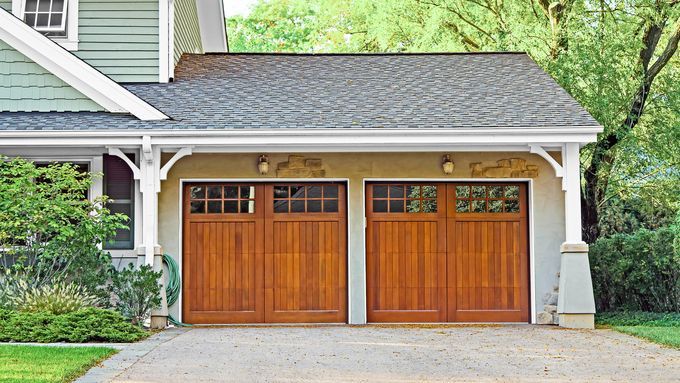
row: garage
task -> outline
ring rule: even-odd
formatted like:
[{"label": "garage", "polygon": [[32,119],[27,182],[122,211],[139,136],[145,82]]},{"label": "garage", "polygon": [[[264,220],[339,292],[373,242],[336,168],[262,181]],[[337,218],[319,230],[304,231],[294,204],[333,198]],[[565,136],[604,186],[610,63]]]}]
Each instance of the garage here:
[{"label": "garage", "polygon": [[340,183],[204,183],[184,183],[183,194],[183,260],[182,264],[183,286],[182,318],[184,322],[196,324],[262,323],[347,323],[347,293],[346,194],[345,185]]},{"label": "garage", "polygon": [[523,183],[392,183],[367,183],[366,195],[367,237],[367,313],[369,322],[529,322],[529,274],[527,185]]}]

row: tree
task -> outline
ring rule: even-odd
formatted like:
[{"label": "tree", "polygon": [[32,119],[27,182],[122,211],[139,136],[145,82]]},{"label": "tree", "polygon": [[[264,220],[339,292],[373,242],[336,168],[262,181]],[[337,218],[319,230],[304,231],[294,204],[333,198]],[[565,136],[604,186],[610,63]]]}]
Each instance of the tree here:
[{"label": "tree", "polygon": [[0,281],[3,287],[12,282],[26,282],[29,288],[38,288],[58,282],[76,283],[103,298],[108,298],[108,293],[102,289],[108,277],[111,266],[110,256],[100,249],[100,245],[115,234],[115,230],[123,227],[122,222],[128,218],[119,214],[111,214],[105,207],[106,197],[97,198],[91,201],[85,196],[92,182],[92,175],[80,172],[73,164],[51,164],[47,166],[38,166],[32,162],[18,158],[10,159],[0,156],[0,250]]},{"label": "tree", "polygon": [[[628,209],[616,213],[623,218],[631,209],[646,210],[634,214],[642,219],[646,217],[675,216],[680,208],[680,144],[680,61],[676,53],[680,32],[680,0],[597,1],[571,0],[317,0],[303,2],[274,0],[259,2],[253,17],[267,9],[286,8],[290,12],[276,16],[297,18],[314,14],[310,29],[304,29],[305,43],[281,44],[279,51],[335,52],[436,51],[525,51],[592,114],[605,129],[596,142],[584,148],[581,159],[584,167],[583,215],[584,238],[592,243],[601,233],[603,210],[608,220],[612,215],[609,210]],[[230,34],[230,39],[256,39],[241,34],[255,32],[242,29]],[[656,222],[642,222],[643,226],[653,226]]]}]

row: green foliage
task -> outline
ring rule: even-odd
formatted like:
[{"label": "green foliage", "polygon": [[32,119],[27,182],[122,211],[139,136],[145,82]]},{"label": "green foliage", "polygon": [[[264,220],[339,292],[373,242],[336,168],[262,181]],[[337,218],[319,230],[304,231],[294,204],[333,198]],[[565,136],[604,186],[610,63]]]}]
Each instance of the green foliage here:
[{"label": "green foliage", "polygon": [[70,382],[80,376],[93,366],[110,356],[116,353],[115,349],[103,347],[66,347],[7,345],[0,345],[0,380],[4,383],[57,383]]},{"label": "green foliage", "polygon": [[597,308],[601,311],[620,310],[639,310],[661,312],[680,312],[680,248],[676,239],[680,236],[679,226],[673,226],[652,231],[641,229],[632,234],[616,234],[610,237],[600,239],[590,247],[591,269]]},{"label": "green foliage", "polygon": [[0,309],[0,342],[38,342],[42,343],[57,342],[71,342],[75,343],[92,342],[133,342],[145,338],[148,334],[137,326],[133,325],[125,318],[115,311],[97,308],[88,308],[68,313],[56,315],[46,312],[23,312]]},{"label": "green foliage", "polygon": [[9,296],[7,300],[11,307],[19,311],[40,312],[46,312],[58,315],[72,312],[92,306],[96,303],[97,298],[86,291],[81,287],[72,282],[70,283],[58,282],[52,285],[44,285],[37,287],[30,286],[24,279],[19,284],[19,288],[15,294]]},{"label": "green foliage", "polygon": [[604,312],[596,314],[596,323],[600,325],[617,326],[640,326],[665,327],[680,327],[680,313],[676,312],[668,313],[658,313],[638,311],[634,311],[630,312]]},{"label": "green foliage", "polygon": [[151,310],[159,307],[161,303],[160,291],[161,287],[159,280],[162,274],[161,272],[154,272],[152,266],[144,265],[138,268],[129,265],[129,266],[113,274],[111,286],[111,291],[114,295],[116,300],[114,306],[120,313],[131,320],[135,324],[141,324],[149,315]]},{"label": "green foliage", "polygon": [[86,198],[86,193],[92,182],[92,174],[82,173],[72,164],[51,164],[47,166],[38,166],[32,162],[17,158],[0,157],[0,250],[0,269],[5,280],[23,279],[36,288],[59,281],[76,283],[96,295],[103,301],[109,299],[104,287],[112,267],[109,256],[98,247],[114,234],[116,229],[124,227],[125,216],[111,213],[104,206],[106,198],[98,198],[91,201]]}]

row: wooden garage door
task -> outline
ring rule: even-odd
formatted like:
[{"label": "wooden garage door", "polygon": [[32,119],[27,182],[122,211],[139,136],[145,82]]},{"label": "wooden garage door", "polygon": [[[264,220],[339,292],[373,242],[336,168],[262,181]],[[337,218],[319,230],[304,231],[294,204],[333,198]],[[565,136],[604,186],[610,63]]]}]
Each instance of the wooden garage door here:
[{"label": "wooden garage door", "polygon": [[186,185],[184,191],[183,318],[186,323],[287,323],[346,322],[346,209],[344,184],[228,184],[204,183]]},{"label": "wooden garage door", "polygon": [[376,183],[367,186],[367,254],[368,320],[374,322],[475,322],[524,322],[529,320],[528,298],[528,258],[527,197],[525,184],[492,183],[444,184],[396,184]]}]

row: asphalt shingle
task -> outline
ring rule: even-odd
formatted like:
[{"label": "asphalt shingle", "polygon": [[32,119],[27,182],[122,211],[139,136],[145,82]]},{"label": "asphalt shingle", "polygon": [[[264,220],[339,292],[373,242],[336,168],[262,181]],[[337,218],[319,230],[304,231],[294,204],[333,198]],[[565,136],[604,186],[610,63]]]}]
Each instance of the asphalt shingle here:
[{"label": "asphalt shingle", "polygon": [[480,53],[476,54],[358,54],[334,55],[256,54],[228,54],[184,55],[175,71],[175,82],[168,84],[143,84],[125,85],[128,89],[171,117],[169,121],[140,121],[129,115],[115,115],[107,113],[0,113],[0,130],[183,129],[373,128],[406,129],[421,128],[450,129],[473,128],[516,128],[593,127],[599,125],[569,94],[524,53]]}]

